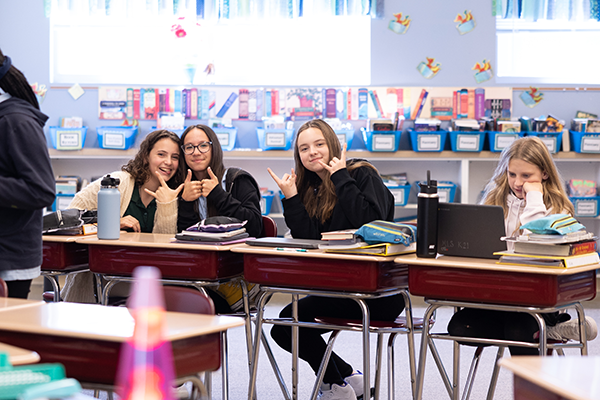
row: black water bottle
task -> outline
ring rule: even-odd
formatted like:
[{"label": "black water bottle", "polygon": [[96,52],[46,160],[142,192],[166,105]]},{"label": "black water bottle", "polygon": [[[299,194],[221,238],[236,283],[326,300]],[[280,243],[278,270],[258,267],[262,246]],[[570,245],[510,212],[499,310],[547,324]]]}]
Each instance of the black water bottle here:
[{"label": "black water bottle", "polygon": [[437,190],[437,181],[430,179],[430,172],[428,169],[427,174],[427,181],[419,183],[420,189],[418,196],[417,225],[417,242],[416,253],[417,257],[431,258],[435,258],[437,254],[437,224],[439,197]]}]

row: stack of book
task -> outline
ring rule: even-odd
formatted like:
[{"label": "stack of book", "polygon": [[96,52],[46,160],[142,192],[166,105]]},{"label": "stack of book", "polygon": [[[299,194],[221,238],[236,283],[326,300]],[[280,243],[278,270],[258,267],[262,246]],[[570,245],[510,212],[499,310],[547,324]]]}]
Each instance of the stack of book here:
[{"label": "stack of book", "polygon": [[517,237],[514,241],[514,251],[510,252],[499,252],[494,254],[501,255],[498,264],[537,266],[544,266],[566,268],[570,268],[596,264],[600,263],[600,259],[597,252],[597,238],[590,232],[581,231],[563,235],[551,235],[531,234]]},{"label": "stack of book", "polygon": [[323,243],[318,247],[326,252],[334,253],[355,254],[369,255],[388,256],[411,253],[416,251],[416,243],[406,246],[401,243],[388,243],[368,244],[359,237],[355,235],[356,229],[346,230],[327,232],[322,232],[322,239]]}]

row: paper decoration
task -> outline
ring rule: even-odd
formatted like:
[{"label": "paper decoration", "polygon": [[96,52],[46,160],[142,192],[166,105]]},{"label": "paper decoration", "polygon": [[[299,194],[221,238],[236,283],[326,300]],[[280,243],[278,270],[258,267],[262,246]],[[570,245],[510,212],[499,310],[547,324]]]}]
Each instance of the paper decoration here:
[{"label": "paper decoration", "polygon": [[544,93],[537,91],[540,89],[531,87],[527,91],[523,91],[519,97],[524,103],[528,107],[532,108],[539,104],[543,99]]},{"label": "paper decoration", "polygon": [[441,63],[435,63],[435,58],[426,57],[427,62],[421,62],[417,67],[417,69],[423,77],[429,79],[435,76],[439,72]]},{"label": "paper decoration", "polygon": [[493,72],[491,68],[491,64],[485,58],[480,64],[478,61],[472,69],[478,71],[473,75],[477,83],[481,83],[490,80],[493,76]]},{"label": "paper decoration", "polygon": [[475,28],[476,24],[474,19],[470,11],[465,11],[463,15],[458,14],[454,21],[454,22],[458,22],[457,29],[461,35],[465,34],[471,31]]},{"label": "paper decoration", "polygon": [[69,94],[76,100],[80,97],[85,93],[81,86],[77,83],[72,86],[72,87],[68,89]]},{"label": "paper decoration", "polygon": [[45,98],[47,91],[47,90],[46,86],[42,84],[40,86],[37,82],[32,84],[31,85],[31,86],[35,94],[39,104],[41,105],[43,102]]},{"label": "paper decoration", "polygon": [[411,20],[409,16],[406,16],[403,20],[402,15],[402,13],[395,13],[397,14],[393,14],[395,18],[395,20],[391,20],[388,26],[389,29],[394,32],[398,34],[402,34],[406,33],[410,25]]}]

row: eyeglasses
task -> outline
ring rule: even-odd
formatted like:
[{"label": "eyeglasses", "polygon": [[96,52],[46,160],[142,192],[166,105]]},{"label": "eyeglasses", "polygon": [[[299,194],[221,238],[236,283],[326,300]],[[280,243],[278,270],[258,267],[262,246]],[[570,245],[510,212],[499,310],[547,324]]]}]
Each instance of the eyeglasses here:
[{"label": "eyeglasses", "polygon": [[207,153],[211,148],[212,142],[208,141],[210,142],[202,142],[197,145],[188,144],[181,146],[182,149],[185,155],[192,155],[197,148],[200,153]]}]

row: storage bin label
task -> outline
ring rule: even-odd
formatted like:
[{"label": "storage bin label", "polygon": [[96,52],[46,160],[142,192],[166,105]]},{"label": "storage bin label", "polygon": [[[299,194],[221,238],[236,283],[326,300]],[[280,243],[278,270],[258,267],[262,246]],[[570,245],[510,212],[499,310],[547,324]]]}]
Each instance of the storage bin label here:
[{"label": "storage bin label", "polygon": [[581,151],[584,152],[591,152],[596,153],[600,152],[600,136],[585,136],[582,138],[581,147]]},{"label": "storage bin label", "polygon": [[438,190],[439,202],[448,202],[449,192],[449,190]]},{"label": "storage bin label", "polygon": [[285,132],[270,132],[265,134],[265,139],[266,147],[285,147],[286,143],[286,137]]},{"label": "storage bin label", "polygon": [[418,135],[418,151],[426,150],[430,151],[432,150],[439,151],[441,144],[440,135],[435,134],[431,134],[427,135]]},{"label": "storage bin label", "polygon": [[105,132],[104,134],[104,138],[103,143],[104,147],[117,148],[124,148],[125,146],[125,137],[123,134],[119,133],[113,133]]},{"label": "storage bin label", "polygon": [[576,216],[594,216],[594,218],[597,214],[597,201],[585,201],[580,200],[576,201]]},{"label": "storage bin label", "polygon": [[395,135],[372,135],[372,147],[373,151],[393,151],[395,148]]},{"label": "storage bin label", "polygon": [[397,205],[404,205],[405,201],[404,200],[404,190],[402,189],[392,189],[394,190],[390,190],[394,197],[396,206]]},{"label": "storage bin label", "polygon": [[266,199],[263,197],[261,197],[260,201],[260,205],[261,213],[262,215],[266,215]]},{"label": "storage bin label", "polygon": [[477,133],[477,135],[457,135],[457,139],[456,148],[457,150],[476,151],[479,149],[479,141],[480,137]]},{"label": "storage bin label", "polygon": [[57,149],[66,148],[77,148],[81,147],[80,132],[66,131],[57,131],[58,139],[58,144]]},{"label": "storage bin label", "polygon": [[539,137],[544,143],[548,149],[549,153],[555,153],[556,151],[557,145],[557,137],[551,137],[548,136],[544,137]]},{"label": "storage bin label", "polygon": [[496,136],[495,145],[495,149],[497,150],[501,150],[509,146],[517,139],[518,135],[497,134]]},{"label": "storage bin label", "polygon": [[225,132],[226,133],[216,133],[218,139],[221,146],[229,146],[229,137],[230,137],[229,133]]}]

